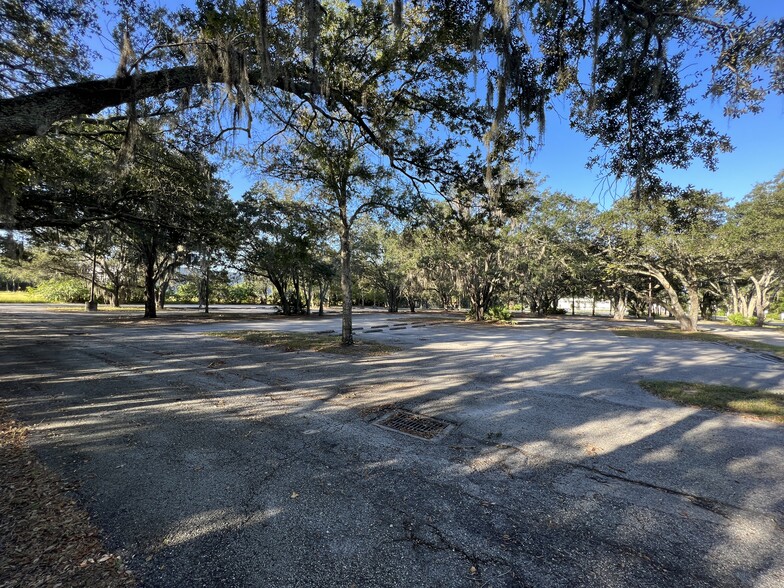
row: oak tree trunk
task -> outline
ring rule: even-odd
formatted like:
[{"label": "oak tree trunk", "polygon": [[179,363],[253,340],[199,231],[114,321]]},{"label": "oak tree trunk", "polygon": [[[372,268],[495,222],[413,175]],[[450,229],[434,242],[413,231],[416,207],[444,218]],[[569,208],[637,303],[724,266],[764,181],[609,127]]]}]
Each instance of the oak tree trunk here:
[{"label": "oak tree trunk", "polygon": [[352,329],[352,292],[351,259],[350,226],[348,219],[346,205],[346,200],[342,199],[340,203],[340,212],[342,224],[342,229],[340,239],[341,281],[341,289],[343,298],[342,313],[342,319],[341,342],[344,345],[351,345],[354,343]]},{"label": "oak tree trunk", "polygon": [[145,264],[145,309],[144,318],[157,318],[156,303],[156,291],[155,268],[155,255],[148,255]]}]

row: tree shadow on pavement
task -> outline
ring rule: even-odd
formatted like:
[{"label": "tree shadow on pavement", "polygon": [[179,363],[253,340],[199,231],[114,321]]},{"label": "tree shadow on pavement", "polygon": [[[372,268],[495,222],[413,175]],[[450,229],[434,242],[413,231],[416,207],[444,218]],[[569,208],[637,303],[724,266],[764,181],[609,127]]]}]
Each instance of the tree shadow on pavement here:
[{"label": "tree shadow on pavement", "polygon": [[[699,375],[699,364],[711,366],[701,377],[734,378],[748,359],[737,351],[704,345],[696,352],[671,342],[617,340],[608,332],[529,329],[508,333],[434,326],[404,340],[405,350],[392,356],[357,358],[281,352],[164,328],[150,330],[80,323],[66,317],[46,331],[4,330],[0,360],[2,396],[16,416],[34,427],[32,443],[45,462],[80,485],[77,495],[146,586],[780,586],[784,580],[784,427],[680,406],[648,396],[634,382],[654,370],[673,379]],[[375,419],[394,406],[454,422],[451,433],[431,443],[372,426]],[[782,371],[749,364],[747,386],[780,387]]]}]

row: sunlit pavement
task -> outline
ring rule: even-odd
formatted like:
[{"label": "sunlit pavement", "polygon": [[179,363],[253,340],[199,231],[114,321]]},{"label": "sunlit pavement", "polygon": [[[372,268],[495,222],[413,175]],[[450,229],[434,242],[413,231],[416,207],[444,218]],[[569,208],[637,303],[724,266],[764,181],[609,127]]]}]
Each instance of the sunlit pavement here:
[{"label": "sunlit pavement", "polygon": [[[784,581],[784,428],[780,425],[677,406],[646,394],[636,384],[641,379],[691,380],[784,391],[784,365],[763,356],[709,343],[617,337],[607,321],[589,318],[528,320],[515,327],[476,327],[430,315],[362,313],[355,317],[356,337],[395,345],[401,350],[386,356],[352,357],[266,349],[204,335],[204,331],[257,328],[324,332],[341,328],[338,315],[316,320],[281,319],[202,324],[122,323],[99,315],[16,311],[5,305],[0,312],[0,385],[10,410],[35,428],[32,443],[49,465],[80,484],[79,496],[146,586],[781,586]],[[454,425],[445,436],[426,442],[372,425],[395,407],[442,419]]]}]

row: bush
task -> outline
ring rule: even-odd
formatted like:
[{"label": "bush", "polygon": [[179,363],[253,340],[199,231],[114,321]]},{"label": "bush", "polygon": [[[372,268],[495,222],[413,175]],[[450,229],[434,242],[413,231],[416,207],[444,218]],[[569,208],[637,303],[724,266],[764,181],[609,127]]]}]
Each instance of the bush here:
[{"label": "bush", "polygon": [[773,316],[777,319],[784,311],[784,297],[780,293],[776,300],[772,302],[769,309],[768,314]]},{"label": "bush", "polygon": [[746,317],[739,313],[733,313],[727,315],[728,322],[734,325],[739,326],[757,326],[757,317]]},{"label": "bush", "polygon": [[193,303],[198,302],[199,295],[197,285],[191,282],[186,282],[186,283],[179,285],[174,293],[168,297],[169,301],[176,303]]},{"label": "bush", "polygon": [[488,309],[485,316],[486,320],[495,321],[510,321],[512,317],[510,311],[506,307],[502,306],[493,306]]},{"label": "bush", "polygon": [[544,311],[545,316],[546,315],[566,315],[567,312],[566,309],[560,308],[553,309],[551,308]]},{"label": "bush", "polygon": [[249,304],[258,303],[260,297],[255,291],[253,285],[247,282],[242,282],[237,284],[231,285],[228,288],[224,302],[231,304]]},{"label": "bush", "polygon": [[44,300],[48,302],[75,303],[86,302],[89,298],[90,292],[89,288],[84,281],[74,278],[53,278],[40,283],[38,286],[28,288],[28,293],[33,297]]}]

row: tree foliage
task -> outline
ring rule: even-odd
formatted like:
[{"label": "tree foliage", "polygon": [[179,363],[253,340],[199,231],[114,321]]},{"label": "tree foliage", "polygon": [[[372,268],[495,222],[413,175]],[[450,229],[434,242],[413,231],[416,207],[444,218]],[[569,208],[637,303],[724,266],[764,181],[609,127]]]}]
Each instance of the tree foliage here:
[{"label": "tree foliage", "polygon": [[765,315],[781,286],[781,280],[784,273],[784,172],[780,172],[774,179],[759,184],[732,209],[728,223],[722,229],[721,235],[726,271],[725,280],[732,313],[738,314],[747,319],[755,317],[758,325],[763,325]]},{"label": "tree foliage", "polygon": [[[717,230],[725,222],[727,208],[725,200],[717,194],[690,188],[641,200],[629,197],[617,201],[611,210],[603,214],[601,219],[605,251],[611,267],[625,274],[650,278],[657,283],[656,301],[667,309],[677,318],[682,329],[689,331],[696,330],[700,309],[700,301],[719,269]],[[647,295],[635,287],[634,281],[626,281],[623,286],[636,293],[640,299]],[[682,293],[686,296],[688,303],[683,300]]]},{"label": "tree foliage", "polygon": [[318,292],[319,306],[323,307],[326,288],[333,275],[332,265],[326,261],[327,251],[325,240],[327,229],[323,218],[305,202],[295,198],[295,193],[283,190],[280,186],[262,182],[244,195],[239,205],[239,209],[244,228],[244,235],[239,248],[235,266],[246,274],[265,277],[276,290],[282,311],[285,315],[309,313],[311,296],[314,286]]},{"label": "tree foliage", "polygon": [[[728,115],[757,111],[768,93],[783,91],[782,21],[757,20],[738,0],[601,0],[588,4],[574,0],[548,0],[544,2],[494,2],[474,0],[458,4],[436,0],[414,3],[368,0],[359,4],[346,2],[221,0],[174,12],[150,9],[146,4],[124,5],[124,29],[115,34],[121,57],[117,78],[51,86],[35,94],[19,87],[1,105],[0,136],[3,140],[43,133],[57,121],[155,97],[171,98],[173,104],[190,104],[194,96],[213,97],[201,104],[225,105],[231,113],[231,127],[250,115],[252,102],[267,107],[268,101],[285,95],[294,109],[301,100],[329,114],[342,110],[351,122],[397,166],[433,178],[452,167],[448,153],[418,131],[415,142],[400,141],[399,117],[388,110],[390,103],[415,118],[420,129],[468,130],[492,144],[506,140],[507,121],[515,120],[518,132],[534,141],[541,132],[548,103],[557,96],[569,96],[573,124],[596,140],[611,175],[634,177],[638,183],[651,182],[662,165],[682,165],[695,156],[712,165],[717,149],[726,148],[726,138],[718,134],[690,100],[687,92],[695,84],[711,97],[724,99]],[[39,0],[23,7],[24,18],[39,26],[55,3]],[[488,84],[484,107],[470,97],[470,67]],[[86,13],[79,1],[71,1],[79,10],[62,12],[59,19],[78,24]],[[687,68],[700,55],[706,65]]]}]

